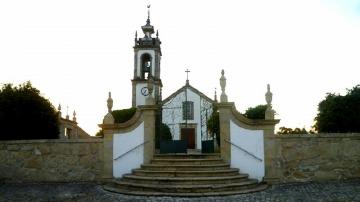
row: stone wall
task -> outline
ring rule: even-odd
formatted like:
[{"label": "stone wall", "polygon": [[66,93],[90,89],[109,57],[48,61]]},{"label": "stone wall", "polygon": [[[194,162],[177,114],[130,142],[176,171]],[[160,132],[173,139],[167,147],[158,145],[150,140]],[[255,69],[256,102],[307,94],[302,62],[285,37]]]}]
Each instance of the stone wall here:
[{"label": "stone wall", "polygon": [[274,152],[271,156],[271,160],[266,167],[272,170],[270,178],[278,179],[278,182],[320,181],[325,180],[337,180],[353,178],[360,178],[360,134],[320,134],[318,135],[302,135],[274,136],[268,140],[265,144],[271,144]]},{"label": "stone wall", "polygon": [[93,181],[100,180],[102,176],[103,148],[102,139],[97,139],[68,140],[32,140],[10,141],[0,141],[0,181],[21,182],[25,181],[38,182],[47,182],[54,181],[58,182],[75,181]]}]

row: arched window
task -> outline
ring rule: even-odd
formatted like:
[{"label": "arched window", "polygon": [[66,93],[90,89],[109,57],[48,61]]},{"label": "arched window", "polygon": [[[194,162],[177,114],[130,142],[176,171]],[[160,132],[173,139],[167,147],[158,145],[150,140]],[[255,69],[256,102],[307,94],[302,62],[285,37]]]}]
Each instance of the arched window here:
[{"label": "arched window", "polygon": [[151,75],[151,65],[152,61],[151,61],[152,59],[150,55],[148,54],[143,54],[141,57],[141,78],[143,79],[147,79],[149,75],[150,73]]}]

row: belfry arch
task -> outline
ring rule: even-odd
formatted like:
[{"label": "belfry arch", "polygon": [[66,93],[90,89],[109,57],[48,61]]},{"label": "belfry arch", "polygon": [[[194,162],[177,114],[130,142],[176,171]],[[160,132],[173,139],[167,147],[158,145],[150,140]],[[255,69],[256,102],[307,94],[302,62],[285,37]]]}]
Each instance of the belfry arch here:
[{"label": "belfry arch", "polygon": [[141,55],[141,69],[140,67],[141,71],[141,75],[140,73],[141,79],[147,79],[149,75],[150,73],[151,75],[152,65],[152,58],[150,54],[146,53],[145,53]]}]

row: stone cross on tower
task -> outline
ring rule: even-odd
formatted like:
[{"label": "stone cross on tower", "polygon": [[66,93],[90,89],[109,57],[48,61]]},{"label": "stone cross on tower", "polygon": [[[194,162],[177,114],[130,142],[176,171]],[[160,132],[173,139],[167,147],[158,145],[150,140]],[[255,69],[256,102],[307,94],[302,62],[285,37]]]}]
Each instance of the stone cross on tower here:
[{"label": "stone cross on tower", "polygon": [[190,70],[186,69],[185,73],[186,71],[186,85],[189,85],[188,75],[190,72]]}]

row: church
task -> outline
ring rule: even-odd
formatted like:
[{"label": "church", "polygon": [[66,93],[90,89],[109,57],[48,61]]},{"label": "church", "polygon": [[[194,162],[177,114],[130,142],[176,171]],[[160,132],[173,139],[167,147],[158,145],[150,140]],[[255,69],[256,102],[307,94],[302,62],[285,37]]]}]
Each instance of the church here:
[{"label": "church", "polygon": [[[163,123],[169,127],[173,140],[185,140],[187,143],[187,149],[201,150],[202,146],[202,141],[213,140],[212,135],[208,133],[207,123],[213,111],[213,105],[216,100],[216,91],[214,100],[202,93],[190,84],[187,78],[185,85],[165,99],[162,99],[162,83],[160,74],[161,70],[161,43],[157,30],[155,35],[154,27],[150,21],[149,15],[145,25],[141,27],[143,33],[143,37],[138,37],[136,31],[135,35],[134,54],[134,75],[132,81],[132,107],[136,107],[140,105],[145,105],[148,96],[152,95],[156,104],[161,107],[160,117]],[[147,88],[150,80],[152,84],[151,89]],[[187,69],[186,73],[190,72]]]}]

